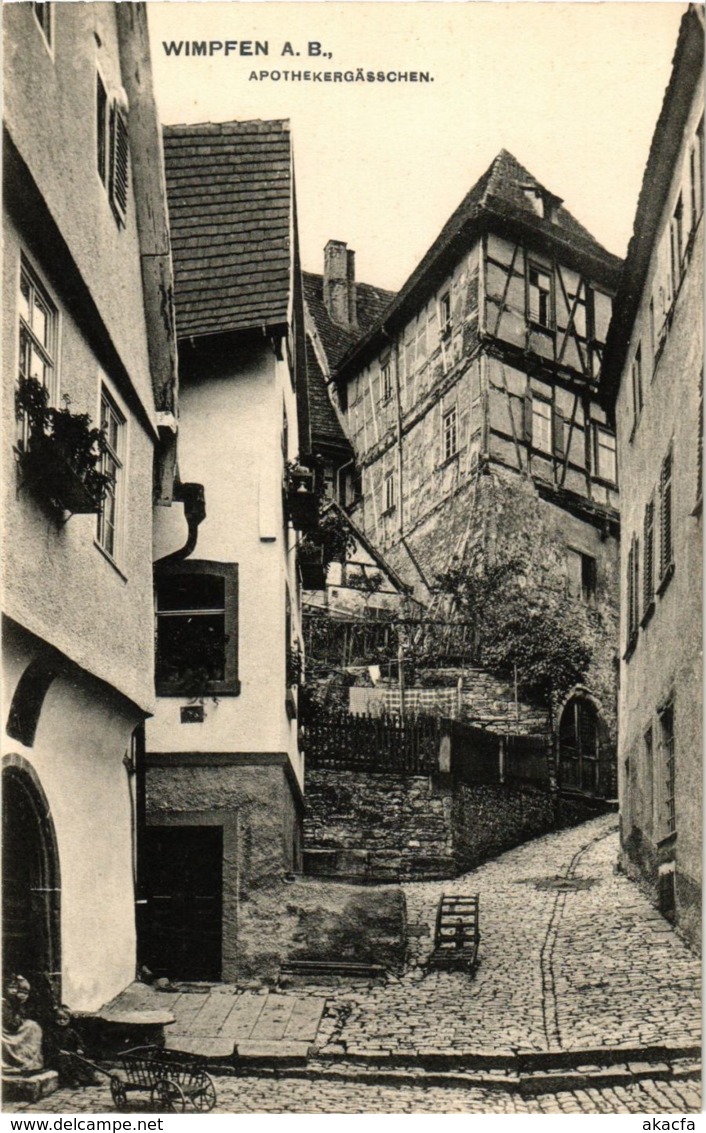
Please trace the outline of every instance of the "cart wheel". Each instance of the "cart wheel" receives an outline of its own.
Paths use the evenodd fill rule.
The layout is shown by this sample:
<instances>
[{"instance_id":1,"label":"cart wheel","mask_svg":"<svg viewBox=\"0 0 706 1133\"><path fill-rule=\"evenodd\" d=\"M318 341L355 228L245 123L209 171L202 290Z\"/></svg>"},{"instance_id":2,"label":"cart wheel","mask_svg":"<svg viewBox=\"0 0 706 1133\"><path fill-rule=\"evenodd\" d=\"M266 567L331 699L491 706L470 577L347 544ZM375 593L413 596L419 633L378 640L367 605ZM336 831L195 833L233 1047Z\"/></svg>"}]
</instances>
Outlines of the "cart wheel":
<instances>
[{"instance_id":1,"label":"cart wheel","mask_svg":"<svg viewBox=\"0 0 706 1133\"><path fill-rule=\"evenodd\" d=\"M184 1112L185 1104L185 1097L179 1085L171 1080L164 1078L156 1081L151 1093L151 1102L155 1111L173 1112L177 1113Z\"/></svg>"},{"instance_id":2,"label":"cart wheel","mask_svg":"<svg viewBox=\"0 0 706 1133\"><path fill-rule=\"evenodd\" d=\"M217 1098L215 1087L211 1077L206 1073L202 1071L196 1078L193 1083L193 1089L189 1091L190 1098L193 1108L199 1112L209 1112L214 1108Z\"/></svg>"},{"instance_id":3,"label":"cart wheel","mask_svg":"<svg viewBox=\"0 0 706 1133\"><path fill-rule=\"evenodd\" d=\"M127 1103L127 1092L125 1084L121 1079L115 1077L111 1077L110 1082L110 1089L112 1098L114 1103L118 1109L124 1109Z\"/></svg>"}]
</instances>

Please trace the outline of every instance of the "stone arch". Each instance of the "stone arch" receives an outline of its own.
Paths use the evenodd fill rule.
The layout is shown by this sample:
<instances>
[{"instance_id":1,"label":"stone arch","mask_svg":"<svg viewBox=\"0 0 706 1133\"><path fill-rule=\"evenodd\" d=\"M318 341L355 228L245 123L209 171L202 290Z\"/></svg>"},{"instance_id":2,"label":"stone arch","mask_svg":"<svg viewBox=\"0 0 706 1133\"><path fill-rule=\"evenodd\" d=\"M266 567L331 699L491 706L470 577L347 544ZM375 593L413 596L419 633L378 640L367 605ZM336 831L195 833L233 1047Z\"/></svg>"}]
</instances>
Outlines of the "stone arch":
<instances>
[{"instance_id":1,"label":"stone arch","mask_svg":"<svg viewBox=\"0 0 706 1133\"><path fill-rule=\"evenodd\" d=\"M56 668L43 657L33 659L22 674L16 686L10 707L6 728L9 737L18 741L26 747L32 747L45 698L49 688L57 674Z\"/></svg>"},{"instance_id":2,"label":"stone arch","mask_svg":"<svg viewBox=\"0 0 706 1133\"><path fill-rule=\"evenodd\" d=\"M560 706L557 716L558 783L560 790L575 791L597 798L613 797L615 793L615 757L600 702L589 689L578 684L567 695Z\"/></svg>"},{"instance_id":3,"label":"stone arch","mask_svg":"<svg viewBox=\"0 0 706 1133\"><path fill-rule=\"evenodd\" d=\"M3 759L2 772L3 804L3 970L7 974L17 970L28 978L33 987L32 1004L36 1018L45 1019L51 1008L51 1001L61 1001L61 945L60 922L61 896L60 862L55 828L47 798L34 767L20 755L12 754Z\"/></svg>"}]
</instances>

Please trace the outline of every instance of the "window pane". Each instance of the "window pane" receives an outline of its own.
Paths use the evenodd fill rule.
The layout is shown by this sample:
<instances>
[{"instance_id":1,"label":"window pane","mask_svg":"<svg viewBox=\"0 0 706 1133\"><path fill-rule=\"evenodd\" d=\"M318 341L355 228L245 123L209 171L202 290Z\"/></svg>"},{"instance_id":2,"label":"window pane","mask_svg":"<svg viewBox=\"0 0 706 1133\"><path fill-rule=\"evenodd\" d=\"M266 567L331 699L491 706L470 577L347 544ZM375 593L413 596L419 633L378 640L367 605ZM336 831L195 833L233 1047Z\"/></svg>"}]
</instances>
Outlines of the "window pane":
<instances>
[{"instance_id":1,"label":"window pane","mask_svg":"<svg viewBox=\"0 0 706 1133\"><path fill-rule=\"evenodd\" d=\"M201 574L167 576L160 580L158 588L158 611L223 610L225 606L225 580L217 575Z\"/></svg>"},{"instance_id":2,"label":"window pane","mask_svg":"<svg viewBox=\"0 0 706 1133\"><path fill-rule=\"evenodd\" d=\"M208 681L222 681L225 677L225 650L227 642L225 631L225 615L202 615L193 614L182 616L158 616L156 673L158 682L163 682L190 690L203 689Z\"/></svg>"},{"instance_id":3,"label":"window pane","mask_svg":"<svg viewBox=\"0 0 706 1133\"><path fill-rule=\"evenodd\" d=\"M48 311L40 298L35 293L32 322L32 327L40 343L45 346L49 347L49 335L50 321Z\"/></svg>"},{"instance_id":4,"label":"window pane","mask_svg":"<svg viewBox=\"0 0 706 1133\"><path fill-rule=\"evenodd\" d=\"M532 446L546 452L551 452L551 405L546 402L535 400L532 406L533 411L532 420Z\"/></svg>"},{"instance_id":5,"label":"window pane","mask_svg":"<svg viewBox=\"0 0 706 1133\"><path fill-rule=\"evenodd\" d=\"M20 298L19 306L20 314L28 324L30 320L30 296L31 290L29 282L24 275L21 275Z\"/></svg>"},{"instance_id":6,"label":"window pane","mask_svg":"<svg viewBox=\"0 0 706 1133\"><path fill-rule=\"evenodd\" d=\"M579 598L582 596L582 558L581 554L571 549L567 551L566 567L567 571L567 592L570 597Z\"/></svg>"},{"instance_id":7,"label":"window pane","mask_svg":"<svg viewBox=\"0 0 706 1133\"><path fill-rule=\"evenodd\" d=\"M29 351L29 376L34 378L42 384L45 384L45 365L44 360L34 344L30 344Z\"/></svg>"}]
</instances>

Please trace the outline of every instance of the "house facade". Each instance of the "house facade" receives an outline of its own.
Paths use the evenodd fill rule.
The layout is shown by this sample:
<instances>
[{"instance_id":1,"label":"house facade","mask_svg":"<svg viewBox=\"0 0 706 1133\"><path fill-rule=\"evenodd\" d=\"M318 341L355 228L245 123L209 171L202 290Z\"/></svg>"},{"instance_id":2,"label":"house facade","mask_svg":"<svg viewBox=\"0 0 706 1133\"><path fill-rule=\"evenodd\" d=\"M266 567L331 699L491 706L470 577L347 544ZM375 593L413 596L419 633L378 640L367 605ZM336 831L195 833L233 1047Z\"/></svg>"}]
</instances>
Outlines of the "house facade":
<instances>
[{"instance_id":1,"label":"house facade","mask_svg":"<svg viewBox=\"0 0 706 1133\"><path fill-rule=\"evenodd\" d=\"M289 674L302 641L296 546L299 536L285 507L287 475L297 466L303 498L308 501L306 459L310 455L303 316L290 131L286 121L166 126L164 140L174 265L181 394L179 472L188 500L156 554L157 709L146 730L146 802L141 959L157 976L231 980L257 968L257 955L268 947L261 930L244 931L245 903L300 867L303 771L297 736L296 697ZM193 481L205 488L205 509L199 492L187 488Z\"/></svg>"},{"instance_id":2,"label":"house facade","mask_svg":"<svg viewBox=\"0 0 706 1133\"><path fill-rule=\"evenodd\" d=\"M17 4L4 9L3 508L3 854L4 968L29 977L35 998L29 1005L41 1013L41 995L58 997L74 1011L95 1011L134 978L136 959L134 872L136 817L134 734L153 709L152 534L170 501L170 461L173 454L177 389L170 258L160 136L153 97L144 4Z\"/></svg>"},{"instance_id":3,"label":"house facade","mask_svg":"<svg viewBox=\"0 0 706 1133\"><path fill-rule=\"evenodd\" d=\"M604 401L616 421L621 482L622 547L621 558L621 637L619 779L621 814L621 860L626 871L647 883L660 907L696 946L700 941L702 861L702 692L703 292L703 10L692 4L682 20L668 89L654 134L606 351Z\"/></svg>"},{"instance_id":4,"label":"house facade","mask_svg":"<svg viewBox=\"0 0 706 1133\"><path fill-rule=\"evenodd\" d=\"M599 762L606 760L615 735L615 643L617 639L618 489L614 434L598 398L603 350L621 262L602 248L549 191L503 150L446 224L435 242L376 324L337 364L337 394L362 477L362 497L352 516L418 597L434 608L439 575L469 564L491 564L522 556L531 581L570 600L592 654L584 685L557 708L556 724L562 738L565 786L596 791Z\"/></svg>"}]
</instances>

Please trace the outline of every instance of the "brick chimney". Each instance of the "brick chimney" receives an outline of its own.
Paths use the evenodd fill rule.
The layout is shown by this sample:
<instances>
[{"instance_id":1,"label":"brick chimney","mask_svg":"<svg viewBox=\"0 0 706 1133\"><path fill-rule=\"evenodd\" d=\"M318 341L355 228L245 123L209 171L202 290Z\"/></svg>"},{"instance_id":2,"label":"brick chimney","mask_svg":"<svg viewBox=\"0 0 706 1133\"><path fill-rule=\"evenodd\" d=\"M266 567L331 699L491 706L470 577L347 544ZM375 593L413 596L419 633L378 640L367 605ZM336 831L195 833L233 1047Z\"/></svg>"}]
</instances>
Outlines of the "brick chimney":
<instances>
[{"instance_id":1,"label":"brick chimney","mask_svg":"<svg viewBox=\"0 0 706 1133\"><path fill-rule=\"evenodd\" d=\"M355 273L355 252L348 249L345 242L329 240L324 250L324 284L323 291L324 303L328 314L332 321L348 331L357 330L357 311Z\"/></svg>"}]
</instances>

